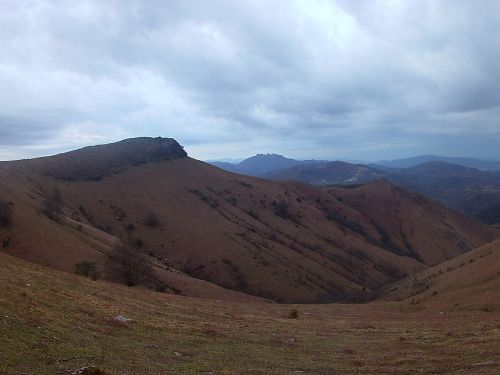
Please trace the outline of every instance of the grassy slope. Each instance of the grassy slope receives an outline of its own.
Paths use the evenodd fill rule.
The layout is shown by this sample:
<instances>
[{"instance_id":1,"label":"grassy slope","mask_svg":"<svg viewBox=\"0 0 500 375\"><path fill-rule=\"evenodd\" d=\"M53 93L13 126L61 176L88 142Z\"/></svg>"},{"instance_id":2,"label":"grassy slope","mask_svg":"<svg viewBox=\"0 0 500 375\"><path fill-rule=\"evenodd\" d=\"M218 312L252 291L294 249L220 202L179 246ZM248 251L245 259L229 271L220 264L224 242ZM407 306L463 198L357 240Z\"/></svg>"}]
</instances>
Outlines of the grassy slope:
<instances>
[{"instance_id":1,"label":"grassy slope","mask_svg":"<svg viewBox=\"0 0 500 375\"><path fill-rule=\"evenodd\" d=\"M474 363L500 360L500 312L465 311L442 314L436 310L395 303L373 303L366 305L280 305L267 303L243 304L202 300L137 290L102 282L95 282L28 263L0 253L0 374L65 374L67 369L75 369L85 365L101 365L111 374L334 374L498 374L499 366L473 367ZM125 326L110 324L108 320L121 313L136 321ZM299 320L285 318L292 308L299 309Z\"/></svg>"},{"instance_id":2,"label":"grassy slope","mask_svg":"<svg viewBox=\"0 0 500 375\"><path fill-rule=\"evenodd\" d=\"M387 288L388 292L386 299L405 299L413 303L440 308L452 305L455 310L469 309L472 305L486 311L500 311L500 239L460 256L402 280L395 285Z\"/></svg>"},{"instance_id":3,"label":"grassy slope","mask_svg":"<svg viewBox=\"0 0 500 375\"><path fill-rule=\"evenodd\" d=\"M6 199L13 203L14 223L10 228L0 228L0 242L5 236L10 235L10 245L3 250L17 257L39 264L73 273L76 263L86 260L96 262L101 273L105 276L106 255L116 240L115 236L108 234L89 225L65 218L59 223L50 220L38 211L40 207L40 199L39 191L32 185L23 181L21 177L2 175L0 169L0 181L4 182L0 187L0 198ZM211 283L191 277L180 272L168 271L159 267L154 268L159 277L171 287L182 291L183 295L221 299L232 301L256 301L256 297L223 288ZM79 225L83 226L81 230L77 229Z\"/></svg>"}]
</instances>

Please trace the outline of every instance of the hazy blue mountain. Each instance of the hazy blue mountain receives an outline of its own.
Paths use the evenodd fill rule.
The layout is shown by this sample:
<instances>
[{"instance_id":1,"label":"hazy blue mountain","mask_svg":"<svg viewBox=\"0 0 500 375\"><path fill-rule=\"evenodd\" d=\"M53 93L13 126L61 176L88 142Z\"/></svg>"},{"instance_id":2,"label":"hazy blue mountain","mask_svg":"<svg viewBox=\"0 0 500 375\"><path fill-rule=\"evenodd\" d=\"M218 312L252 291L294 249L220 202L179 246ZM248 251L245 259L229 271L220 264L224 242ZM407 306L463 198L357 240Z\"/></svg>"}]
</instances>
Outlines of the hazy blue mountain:
<instances>
[{"instance_id":1,"label":"hazy blue mountain","mask_svg":"<svg viewBox=\"0 0 500 375\"><path fill-rule=\"evenodd\" d=\"M449 157L430 155L423 155L421 156L392 160L384 160L378 161L372 164L393 168L407 168L428 162L434 161L445 162L471 168L475 168L485 170L500 170L500 161L488 161L471 158Z\"/></svg>"},{"instance_id":2,"label":"hazy blue mountain","mask_svg":"<svg viewBox=\"0 0 500 375\"><path fill-rule=\"evenodd\" d=\"M287 158L278 154L258 154L248 158L239 163L230 163L217 161L209 163L222 169L233 172L253 176L262 176L273 171L284 169L303 164L308 164L325 163L325 161L317 160L298 160Z\"/></svg>"}]
</instances>

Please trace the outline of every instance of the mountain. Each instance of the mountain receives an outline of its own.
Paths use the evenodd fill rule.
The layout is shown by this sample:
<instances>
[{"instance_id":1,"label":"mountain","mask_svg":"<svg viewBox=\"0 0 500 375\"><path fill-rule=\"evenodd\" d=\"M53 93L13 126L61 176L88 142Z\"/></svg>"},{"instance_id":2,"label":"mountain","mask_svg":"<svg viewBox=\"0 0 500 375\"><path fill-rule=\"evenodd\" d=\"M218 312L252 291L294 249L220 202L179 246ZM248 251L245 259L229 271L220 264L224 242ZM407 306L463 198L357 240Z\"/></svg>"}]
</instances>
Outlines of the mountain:
<instances>
[{"instance_id":1,"label":"mountain","mask_svg":"<svg viewBox=\"0 0 500 375\"><path fill-rule=\"evenodd\" d=\"M469 168L473 168L485 170L500 170L500 161L488 161L471 158L447 157L432 155L422 155L424 156L419 156L408 158L392 160L383 160L373 163L376 165L393 168L407 168L430 162L444 162L463 166Z\"/></svg>"},{"instance_id":2,"label":"mountain","mask_svg":"<svg viewBox=\"0 0 500 375\"><path fill-rule=\"evenodd\" d=\"M256 300L263 298L283 302L303 302L360 301L374 298L385 285L480 246L498 236L498 231L457 214L434 202L384 181L350 189L334 188L325 189L294 182L277 182L233 174L188 157L177 141L161 138L142 138L88 148L47 158L0 163L0 199L12 208L12 224L0 228L5 252L30 261L72 273L78 264L94 262L103 279L119 281L110 268L118 266L113 247L119 237L133 242L143 256L142 263L152 266L157 282L149 287L187 295L236 300ZM55 215L52 208L56 204L62 207Z\"/></svg>"},{"instance_id":3,"label":"mountain","mask_svg":"<svg viewBox=\"0 0 500 375\"><path fill-rule=\"evenodd\" d=\"M500 217L498 207L500 207L500 177L498 173L470 168L448 163L433 161L409 168L399 170L399 176L391 175L389 179L437 200L454 209L476 218L481 219L490 224L500 223Z\"/></svg>"},{"instance_id":4,"label":"mountain","mask_svg":"<svg viewBox=\"0 0 500 375\"><path fill-rule=\"evenodd\" d=\"M312 165L318 163L322 163L325 161L313 160L305 160L303 161L287 158L281 155L275 154L258 154L244 160L237 164L216 161L209 163L220 168L232 172L252 176L263 176L273 171L284 169L303 164Z\"/></svg>"},{"instance_id":5,"label":"mountain","mask_svg":"<svg viewBox=\"0 0 500 375\"><path fill-rule=\"evenodd\" d=\"M275 170L262 176L263 177L275 180L296 180L316 185L349 184L364 183L382 179L386 177L387 173L378 169L359 164L353 164L340 161L326 162L322 163L318 162L313 164L302 164L285 169Z\"/></svg>"},{"instance_id":6,"label":"mountain","mask_svg":"<svg viewBox=\"0 0 500 375\"><path fill-rule=\"evenodd\" d=\"M238 173L250 175L251 174L241 172L239 168L238 164L234 164L229 162L216 161L209 162L209 164L210 164L224 170L235 173Z\"/></svg>"},{"instance_id":7,"label":"mountain","mask_svg":"<svg viewBox=\"0 0 500 375\"><path fill-rule=\"evenodd\" d=\"M277 180L294 180L316 185L349 184L364 183L384 179L425 195L442 203L448 207L489 224L500 224L500 171L481 170L439 161L431 161L411 167L398 169L390 168L381 169L374 166L336 162L319 163L314 165L304 164L281 170L270 172L262 177Z\"/></svg>"}]
</instances>

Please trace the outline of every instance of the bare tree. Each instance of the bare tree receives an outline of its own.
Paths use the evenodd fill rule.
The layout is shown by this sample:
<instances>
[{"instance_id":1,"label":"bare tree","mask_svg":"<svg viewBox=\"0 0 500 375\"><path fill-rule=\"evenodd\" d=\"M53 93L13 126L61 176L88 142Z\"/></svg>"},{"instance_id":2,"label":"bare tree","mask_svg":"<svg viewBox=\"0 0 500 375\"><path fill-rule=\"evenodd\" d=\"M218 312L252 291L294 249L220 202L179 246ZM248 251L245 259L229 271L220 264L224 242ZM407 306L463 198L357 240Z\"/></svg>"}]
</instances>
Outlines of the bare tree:
<instances>
[{"instance_id":1,"label":"bare tree","mask_svg":"<svg viewBox=\"0 0 500 375\"><path fill-rule=\"evenodd\" d=\"M154 272L145 254L128 242L121 241L115 245L110 255L109 255L107 264L112 276L119 278L128 286L133 286L141 283L150 281L155 279Z\"/></svg>"},{"instance_id":2,"label":"bare tree","mask_svg":"<svg viewBox=\"0 0 500 375\"><path fill-rule=\"evenodd\" d=\"M43 204L43 210L46 215L51 219L57 222L59 222L60 215L63 207L63 203L62 196L59 189L55 188L47 197Z\"/></svg>"},{"instance_id":3,"label":"bare tree","mask_svg":"<svg viewBox=\"0 0 500 375\"><path fill-rule=\"evenodd\" d=\"M160 225L160 221L158 217L154 212L151 211L147 213L144 219L144 223L146 226L153 227Z\"/></svg>"},{"instance_id":4,"label":"bare tree","mask_svg":"<svg viewBox=\"0 0 500 375\"><path fill-rule=\"evenodd\" d=\"M0 228L9 226L12 222L12 209L9 203L6 202L2 200L0 200Z\"/></svg>"}]
</instances>

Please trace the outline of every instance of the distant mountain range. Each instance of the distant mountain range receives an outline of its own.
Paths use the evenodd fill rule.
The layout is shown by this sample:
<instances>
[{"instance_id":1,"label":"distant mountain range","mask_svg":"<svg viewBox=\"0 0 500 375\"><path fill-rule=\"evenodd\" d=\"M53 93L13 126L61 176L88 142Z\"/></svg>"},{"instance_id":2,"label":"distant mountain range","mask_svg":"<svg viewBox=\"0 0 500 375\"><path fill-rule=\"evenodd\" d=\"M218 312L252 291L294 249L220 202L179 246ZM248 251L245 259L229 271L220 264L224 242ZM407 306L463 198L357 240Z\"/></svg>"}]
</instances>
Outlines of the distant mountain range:
<instances>
[{"instance_id":1,"label":"distant mountain range","mask_svg":"<svg viewBox=\"0 0 500 375\"><path fill-rule=\"evenodd\" d=\"M299 160L293 159L277 154L258 154L238 162L234 161L238 159L226 159L210 161L207 162L218 167L232 172L255 176L262 176L266 174L270 174L282 169L293 167L298 165L315 164L324 164L330 162L326 160ZM433 155L423 155L419 156L392 160L382 160L371 163L356 161L348 161L352 164L359 164L371 166L379 169L394 168L408 168L429 162L438 161L470 168L474 168L482 170L500 170L500 161L491 161L472 158L453 157L449 157Z\"/></svg>"},{"instance_id":2,"label":"distant mountain range","mask_svg":"<svg viewBox=\"0 0 500 375\"><path fill-rule=\"evenodd\" d=\"M500 224L500 169L500 163L468 158L451 158L435 156L420 156L413 158L390 161L383 161L368 165L348 163L339 161L330 161L312 160L302 161L286 158L280 155L272 154L251 157L236 165L215 164L221 168L238 173L262 177L274 180L295 180L321 186L363 184L371 181L384 179L408 188L437 200L451 208L490 224Z\"/></svg>"},{"instance_id":3,"label":"distant mountain range","mask_svg":"<svg viewBox=\"0 0 500 375\"><path fill-rule=\"evenodd\" d=\"M420 156L393 160L384 160L378 161L372 164L384 167L395 168L409 168L421 164L434 161L444 162L463 166L469 168L473 168L485 170L500 170L500 161L488 161L471 158L452 157L448 157L432 155L424 155Z\"/></svg>"}]
</instances>

